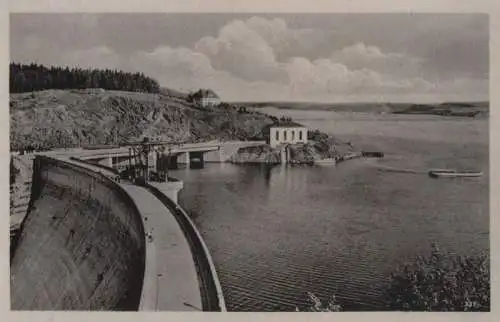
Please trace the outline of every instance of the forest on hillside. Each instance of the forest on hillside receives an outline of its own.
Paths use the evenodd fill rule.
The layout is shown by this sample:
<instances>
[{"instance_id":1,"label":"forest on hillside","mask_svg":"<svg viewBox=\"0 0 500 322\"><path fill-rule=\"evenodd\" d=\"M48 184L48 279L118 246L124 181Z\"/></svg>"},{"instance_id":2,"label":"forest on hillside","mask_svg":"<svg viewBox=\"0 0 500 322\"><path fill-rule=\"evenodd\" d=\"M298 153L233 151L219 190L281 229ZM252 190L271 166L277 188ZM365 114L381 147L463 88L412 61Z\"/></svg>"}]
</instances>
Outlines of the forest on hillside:
<instances>
[{"instance_id":1,"label":"forest on hillside","mask_svg":"<svg viewBox=\"0 0 500 322\"><path fill-rule=\"evenodd\" d=\"M9 87L11 93L17 93L37 91L52 89L75 89L100 88L108 90L137 91L153 93L158 93L160 88L158 82L154 79L146 76L142 73L131 73L108 69L84 69L77 67L72 68L66 67L48 67L36 64L26 64L10 63L10 82Z\"/></svg>"}]
</instances>

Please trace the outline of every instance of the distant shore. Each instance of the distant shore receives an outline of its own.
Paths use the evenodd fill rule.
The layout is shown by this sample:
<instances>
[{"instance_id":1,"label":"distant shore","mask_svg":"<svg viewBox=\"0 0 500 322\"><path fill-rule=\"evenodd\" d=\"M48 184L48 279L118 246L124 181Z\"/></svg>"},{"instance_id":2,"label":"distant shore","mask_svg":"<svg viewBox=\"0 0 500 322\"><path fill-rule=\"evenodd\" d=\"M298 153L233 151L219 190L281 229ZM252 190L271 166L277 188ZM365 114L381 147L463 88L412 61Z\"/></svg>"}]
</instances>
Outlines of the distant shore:
<instances>
[{"instance_id":1,"label":"distant shore","mask_svg":"<svg viewBox=\"0 0 500 322\"><path fill-rule=\"evenodd\" d=\"M489 107L490 103L487 101L481 101L479 102L454 102L432 103L421 104L415 103L378 103L374 102L366 103L326 103L304 102L252 102L244 103L248 106L258 109L270 107L282 110L304 110L342 112L358 112L371 113L394 114L419 114L458 117L473 117L481 115L489 114Z\"/></svg>"}]
</instances>

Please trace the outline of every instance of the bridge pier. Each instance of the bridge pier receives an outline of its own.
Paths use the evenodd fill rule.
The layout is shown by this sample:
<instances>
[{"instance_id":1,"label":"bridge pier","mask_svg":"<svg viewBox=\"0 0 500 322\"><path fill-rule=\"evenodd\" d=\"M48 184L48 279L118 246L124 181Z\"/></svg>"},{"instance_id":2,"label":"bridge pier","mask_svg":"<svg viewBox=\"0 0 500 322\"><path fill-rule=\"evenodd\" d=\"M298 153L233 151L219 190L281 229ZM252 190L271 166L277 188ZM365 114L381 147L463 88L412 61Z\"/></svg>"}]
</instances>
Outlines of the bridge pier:
<instances>
[{"instance_id":1,"label":"bridge pier","mask_svg":"<svg viewBox=\"0 0 500 322\"><path fill-rule=\"evenodd\" d=\"M178 157L174 155L175 156L167 156L167 165L168 169L178 169Z\"/></svg>"},{"instance_id":2,"label":"bridge pier","mask_svg":"<svg viewBox=\"0 0 500 322\"><path fill-rule=\"evenodd\" d=\"M222 155L222 152L220 148L217 150L205 152L203 156L204 158L204 162L211 162L220 163L225 161Z\"/></svg>"},{"instance_id":3,"label":"bridge pier","mask_svg":"<svg viewBox=\"0 0 500 322\"><path fill-rule=\"evenodd\" d=\"M189 152L189 164L190 168L203 168L204 166L204 153L202 152Z\"/></svg>"},{"instance_id":4,"label":"bridge pier","mask_svg":"<svg viewBox=\"0 0 500 322\"><path fill-rule=\"evenodd\" d=\"M155 187L168 197L173 201L176 203L178 202L178 195L179 191L183 189L183 182L181 181L170 181L168 182L163 183L154 182L150 182L149 184Z\"/></svg>"},{"instance_id":5,"label":"bridge pier","mask_svg":"<svg viewBox=\"0 0 500 322\"><path fill-rule=\"evenodd\" d=\"M183 152L179 154L178 153L177 159L177 163L184 164L189 164L189 152Z\"/></svg>"},{"instance_id":6,"label":"bridge pier","mask_svg":"<svg viewBox=\"0 0 500 322\"><path fill-rule=\"evenodd\" d=\"M286 145L282 147L280 153L280 158L281 164L286 164L290 162L291 158L291 153L290 149L288 145Z\"/></svg>"},{"instance_id":7,"label":"bridge pier","mask_svg":"<svg viewBox=\"0 0 500 322\"><path fill-rule=\"evenodd\" d=\"M149 165L150 170L156 171L158 170L157 165L158 154L156 151L152 151L148 157L149 158L149 162L148 167Z\"/></svg>"}]
</instances>

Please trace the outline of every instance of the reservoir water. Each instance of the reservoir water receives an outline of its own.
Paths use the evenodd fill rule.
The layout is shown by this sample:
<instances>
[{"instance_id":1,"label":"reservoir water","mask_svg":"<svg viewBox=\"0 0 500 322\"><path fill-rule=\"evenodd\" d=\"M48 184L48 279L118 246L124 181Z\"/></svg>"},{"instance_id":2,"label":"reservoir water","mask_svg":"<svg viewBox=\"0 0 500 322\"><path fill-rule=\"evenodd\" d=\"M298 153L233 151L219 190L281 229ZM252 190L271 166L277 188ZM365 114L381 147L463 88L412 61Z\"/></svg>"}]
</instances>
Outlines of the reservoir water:
<instances>
[{"instance_id":1,"label":"reservoir water","mask_svg":"<svg viewBox=\"0 0 500 322\"><path fill-rule=\"evenodd\" d=\"M390 273L399 265L412 260L418 255L428 255L435 241L445 253L469 255L489 250L488 120L449 119L421 116L392 116L343 114L328 112L290 112L294 119L310 127L329 132L359 147L383 151L387 156L381 160L351 160L333 167L278 166L274 167L249 165L209 164L203 169L182 169L173 171L173 175L184 181L184 187L179 196L181 204L194 219L212 254L230 311L285 311L308 305L308 290L324 300L334 294L346 310L382 310L385 306L384 290ZM484 177L464 179L432 179L426 175L427 168L481 169Z\"/></svg>"}]
</instances>

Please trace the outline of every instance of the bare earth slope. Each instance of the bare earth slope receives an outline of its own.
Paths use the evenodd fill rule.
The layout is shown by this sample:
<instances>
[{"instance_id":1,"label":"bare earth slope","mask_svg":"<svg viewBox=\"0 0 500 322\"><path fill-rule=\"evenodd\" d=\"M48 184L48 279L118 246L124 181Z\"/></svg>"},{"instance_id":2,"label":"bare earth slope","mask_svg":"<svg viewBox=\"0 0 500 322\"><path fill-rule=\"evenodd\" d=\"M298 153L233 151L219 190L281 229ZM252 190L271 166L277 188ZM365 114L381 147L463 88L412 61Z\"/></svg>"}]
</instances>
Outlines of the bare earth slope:
<instances>
[{"instance_id":1,"label":"bare earth slope","mask_svg":"<svg viewBox=\"0 0 500 322\"><path fill-rule=\"evenodd\" d=\"M135 141L144 136L156 137L162 140L189 141L218 139L223 140L241 140L250 139L260 135L264 126L273 122L269 116L256 112L243 112L234 108L216 109L209 111L200 109L178 98L157 94L130 92L108 91L97 89L87 90L50 90L31 93L11 94L10 99L10 133L11 149L17 149L30 145L49 148L90 144L113 144L130 141Z\"/></svg>"}]
</instances>

